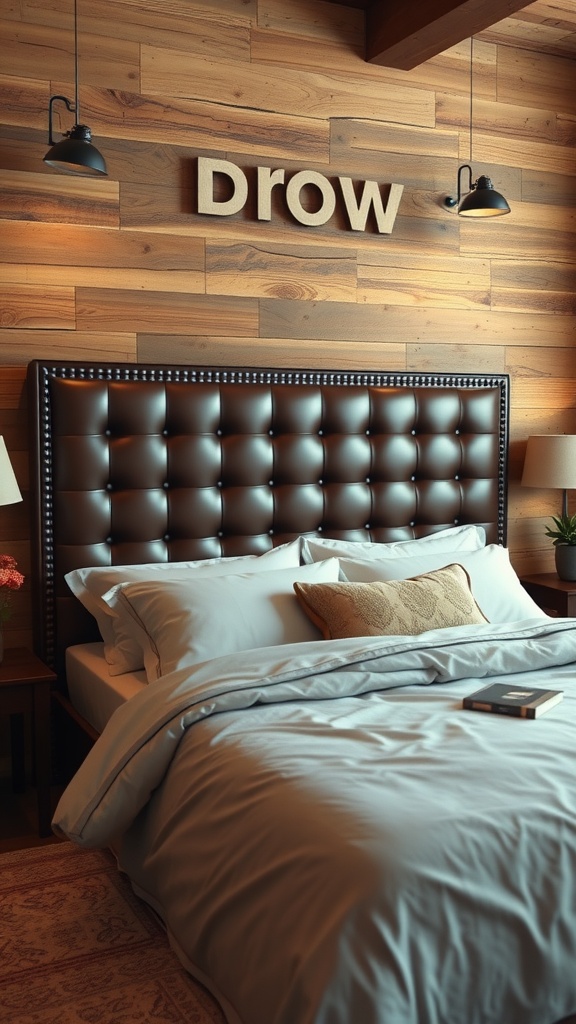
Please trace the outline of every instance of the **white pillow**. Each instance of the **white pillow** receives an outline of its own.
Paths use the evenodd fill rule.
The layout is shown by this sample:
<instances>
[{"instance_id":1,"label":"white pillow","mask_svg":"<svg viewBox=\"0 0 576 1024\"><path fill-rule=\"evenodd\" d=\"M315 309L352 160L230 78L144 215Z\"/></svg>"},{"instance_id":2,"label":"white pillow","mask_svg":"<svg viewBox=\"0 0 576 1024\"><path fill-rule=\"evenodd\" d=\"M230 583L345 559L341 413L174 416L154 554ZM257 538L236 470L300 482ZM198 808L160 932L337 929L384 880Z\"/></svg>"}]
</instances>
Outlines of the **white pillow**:
<instances>
[{"instance_id":1,"label":"white pillow","mask_svg":"<svg viewBox=\"0 0 576 1024\"><path fill-rule=\"evenodd\" d=\"M415 556L420 553L474 551L483 548L487 542L484 528L476 525L463 525L442 530L417 539L382 543L376 542L350 541L325 537L302 537L301 557L303 562L308 563L328 557L339 557L371 559L391 558Z\"/></svg>"},{"instance_id":2,"label":"white pillow","mask_svg":"<svg viewBox=\"0 0 576 1024\"><path fill-rule=\"evenodd\" d=\"M489 545L479 551L458 553L457 558L440 552L414 557L378 560L370 559L340 559L341 574L350 582L368 582L378 580L387 581L405 579L443 567L451 562L456 562L464 567L469 574L472 593L483 613L490 622L497 623L510 622L528 618L547 617L526 592L510 562L508 549L497 545Z\"/></svg>"},{"instance_id":3,"label":"white pillow","mask_svg":"<svg viewBox=\"0 0 576 1024\"><path fill-rule=\"evenodd\" d=\"M191 579L120 584L117 590L117 608L123 607L126 615L125 624L142 648L148 681L152 681L172 671L223 655L245 650L320 639L321 635L302 609L294 592L294 582L337 582L339 575L338 559L327 559L312 565L267 572L237 574L219 578L195 576Z\"/></svg>"},{"instance_id":4,"label":"white pillow","mask_svg":"<svg viewBox=\"0 0 576 1024\"><path fill-rule=\"evenodd\" d=\"M120 583L147 580L189 579L191 575L220 576L240 572L244 567L251 572L297 567L300 563L300 539L272 548L260 556L254 555L188 561L105 566L80 568L69 572L65 577L68 586L84 606L95 618L105 645L104 652L110 674L114 676L142 669L144 665L142 650L123 629L115 607L115 589Z\"/></svg>"}]
</instances>

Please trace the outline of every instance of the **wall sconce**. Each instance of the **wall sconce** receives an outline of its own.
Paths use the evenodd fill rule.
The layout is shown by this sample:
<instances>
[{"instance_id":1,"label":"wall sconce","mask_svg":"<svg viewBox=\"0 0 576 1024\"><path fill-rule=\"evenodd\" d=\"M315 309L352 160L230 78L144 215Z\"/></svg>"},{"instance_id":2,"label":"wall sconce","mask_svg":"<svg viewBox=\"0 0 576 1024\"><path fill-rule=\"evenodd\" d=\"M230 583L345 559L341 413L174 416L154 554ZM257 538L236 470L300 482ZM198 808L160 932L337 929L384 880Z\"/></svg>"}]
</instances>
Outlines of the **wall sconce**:
<instances>
[{"instance_id":1,"label":"wall sconce","mask_svg":"<svg viewBox=\"0 0 576 1024\"><path fill-rule=\"evenodd\" d=\"M6 505L15 503L21 501L22 498L5 443L4 438L0 435L0 505Z\"/></svg>"},{"instance_id":2,"label":"wall sconce","mask_svg":"<svg viewBox=\"0 0 576 1024\"><path fill-rule=\"evenodd\" d=\"M450 208L458 206L458 215L469 217L482 217L499 216L511 212L509 205L504 197L494 189L491 179L483 174L472 184L472 167L467 164L461 166L458 171L458 185L457 198L450 196L445 199L445 205ZM462 172L468 170L468 191L464 194L461 184L461 178Z\"/></svg>"},{"instance_id":3,"label":"wall sconce","mask_svg":"<svg viewBox=\"0 0 576 1024\"><path fill-rule=\"evenodd\" d=\"M92 176L107 176L106 163L101 153L91 142L91 131L88 126L80 124L80 116L78 78L78 29L77 0L74 0L74 39L75 61L75 103L60 95L51 96L49 103L49 143L51 148L43 158L45 163L64 173ZM75 114L76 122L70 131L66 132L63 139L57 142L53 138L53 105L56 100L64 102L68 110Z\"/></svg>"},{"instance_id":4,"label":"wall sconce","mask_svg":"<svg viewBox=\"0 0 576 1024\"><path fill-rule=\"evenodd\" d=\"M445 198L444 204L447 208L452 209L457 206L457 212L459 216L476 218L500 216L511 212L510 207L503 195L496 191L489 176L481 175L473 184L471 163L472 157L473 92L472 76L473 72L473 36L470 40L470 105L469 128L469 163L460 166L458 170L457 187L457 197L449 196ZM468 171L468 191L464 192L462 186L462 175L463 171Z\"/></svg>"}]
</instances>

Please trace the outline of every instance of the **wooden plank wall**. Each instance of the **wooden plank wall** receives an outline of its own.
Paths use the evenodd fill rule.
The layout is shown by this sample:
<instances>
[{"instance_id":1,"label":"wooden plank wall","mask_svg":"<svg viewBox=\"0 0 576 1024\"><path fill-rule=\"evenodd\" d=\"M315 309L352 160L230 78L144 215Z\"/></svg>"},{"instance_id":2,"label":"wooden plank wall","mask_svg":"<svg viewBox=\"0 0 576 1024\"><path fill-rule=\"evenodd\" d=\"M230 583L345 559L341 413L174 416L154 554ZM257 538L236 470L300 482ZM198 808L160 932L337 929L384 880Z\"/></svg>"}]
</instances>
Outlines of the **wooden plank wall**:
<instances>
[{"instance_id":1,"label":"wooden plank wall","mask_svg":"<svg viewBox=\"0 0 576 1024\"><path fill-rule=\"evenodd\" d=\"M552 551L543 534L543 522L559 507L559 494L522 491L518 485L526 436L533 432L576 432L575 278L576 250L576 60L550 39L562 37L560 22L541 36L531 20L503 22L475 40L473 70L473 136L470 140L470 46L468 40L410 72L393 71L363 62L364 12L311 0L79 0L80 110L108 164L109 177L97 180L59 175L45 165L49 95L75 96L72 0L0 0L0 423L24 493L27 488L25 364L34 357L511 373L512 378L511 463L509 544L517 570L552 569ZM195 210L197 157L226 158L244 169L253 187L256 166L318 171L334 181L338 175L404 184L404 192L392 235L348 230L340 211L322 228L305 227L292 218L277 188L271 221L257 221L252 193L244 210L230 218L199 216ZM468 223L444 208L443 197L454 192L458 164L469 160L471 140L474 176L487 172L512 205L510 217ZM1 550L14 553L26 572L29 541L25 503L0 510ZM20 593L7 643L30 640L29 594ZM66 131L74 119L57 103L56 126Z\"/></svg>"}]
</instances>

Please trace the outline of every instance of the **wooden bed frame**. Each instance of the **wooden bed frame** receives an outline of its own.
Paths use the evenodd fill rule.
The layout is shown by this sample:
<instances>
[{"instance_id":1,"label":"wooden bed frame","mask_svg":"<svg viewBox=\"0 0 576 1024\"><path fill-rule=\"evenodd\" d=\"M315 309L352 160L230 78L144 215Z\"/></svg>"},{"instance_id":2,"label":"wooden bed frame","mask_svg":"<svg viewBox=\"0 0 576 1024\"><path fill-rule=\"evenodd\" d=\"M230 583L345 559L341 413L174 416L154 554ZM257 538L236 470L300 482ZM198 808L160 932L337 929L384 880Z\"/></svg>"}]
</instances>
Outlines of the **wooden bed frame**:
<instances>
[{"instance_id":1,"label":"wooden bed frame","mask_svg":"<svg viewBox=\"0 0 576 1024\"><path fill-rule=\"evenodd\" d=\"M381 541L418 537L456 524L477 523L485 526L489 542L505 543L509 378L505 376L263 369L33 361L28 368L30 428L35 646L42 658L63 675L64 652L68 645L99 639L95 622L68 590L63 575L79 566L170 561L261 552L301 534Z\"/></svg>"}]
</instances>

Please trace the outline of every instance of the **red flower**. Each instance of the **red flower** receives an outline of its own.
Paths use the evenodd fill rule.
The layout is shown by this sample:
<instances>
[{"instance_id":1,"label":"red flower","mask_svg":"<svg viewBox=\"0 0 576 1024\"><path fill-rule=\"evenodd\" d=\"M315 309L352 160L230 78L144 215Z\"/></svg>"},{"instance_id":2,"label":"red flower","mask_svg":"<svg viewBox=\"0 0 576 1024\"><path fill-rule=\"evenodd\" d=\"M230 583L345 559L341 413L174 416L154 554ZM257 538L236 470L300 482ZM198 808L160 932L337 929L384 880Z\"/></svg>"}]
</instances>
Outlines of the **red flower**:
<instances>
[{"instance_id":1,"label":"red flower","mask_svg":"<svg viewBox=\"0 0 576 1024\"><path fill-rule=\"evenodd\" d=\"M0 556L0 622L8 621L11 611L11 591L18 590L22 585L24 581L24 576L17 570L17 561L10 555L4 554Z\"/></svg>"}]
</instances>

